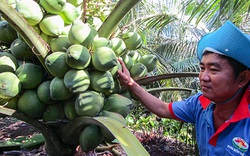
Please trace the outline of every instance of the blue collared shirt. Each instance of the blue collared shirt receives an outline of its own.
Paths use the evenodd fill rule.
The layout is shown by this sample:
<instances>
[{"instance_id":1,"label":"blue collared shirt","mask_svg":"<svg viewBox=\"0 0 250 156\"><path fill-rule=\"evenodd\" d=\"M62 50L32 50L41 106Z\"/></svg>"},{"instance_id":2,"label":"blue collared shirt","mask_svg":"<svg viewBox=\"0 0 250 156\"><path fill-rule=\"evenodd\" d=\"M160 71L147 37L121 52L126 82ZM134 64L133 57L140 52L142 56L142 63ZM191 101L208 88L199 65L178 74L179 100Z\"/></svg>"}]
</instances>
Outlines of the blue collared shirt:
<instances>
[{"instance_id":1,"label":"blue collared shirt","mask_svg":"<svg viewBox=\"0 0 250 156\"><path fill-rule=\"evenodd\" d=\"M183 101L174 102L169 105L169 108L172 115L178 120L191 123L195 125L197 145L198 145L200 155L203 156L250 156L250 94L250 86L246 91L238 107L233 114L230 119L223 124L215 132L213 121L213 112L215 104L214 104L203 96L201 92Z\"/></svg>"}]
</instances>

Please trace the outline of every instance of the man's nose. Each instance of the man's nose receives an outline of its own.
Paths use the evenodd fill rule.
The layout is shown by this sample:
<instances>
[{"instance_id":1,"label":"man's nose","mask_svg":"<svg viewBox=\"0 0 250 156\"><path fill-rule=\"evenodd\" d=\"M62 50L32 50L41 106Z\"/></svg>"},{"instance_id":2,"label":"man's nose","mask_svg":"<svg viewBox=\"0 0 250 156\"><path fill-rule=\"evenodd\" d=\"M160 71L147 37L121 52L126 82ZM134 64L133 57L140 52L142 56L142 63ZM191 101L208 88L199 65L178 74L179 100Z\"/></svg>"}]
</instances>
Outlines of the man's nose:
<instances>
[{"instance_id":1,"label":"man's nose","mask_svg":"<svg viewBox=\"0 0 250 156\"><path fill-rule=\"evenodd\" d=\"M200 81L209 81L210 79L209 73L207 71L203 71L205 72L202 72L198 75L200 75L199 78L200 76Z\"/></svg>"}]
</instances>

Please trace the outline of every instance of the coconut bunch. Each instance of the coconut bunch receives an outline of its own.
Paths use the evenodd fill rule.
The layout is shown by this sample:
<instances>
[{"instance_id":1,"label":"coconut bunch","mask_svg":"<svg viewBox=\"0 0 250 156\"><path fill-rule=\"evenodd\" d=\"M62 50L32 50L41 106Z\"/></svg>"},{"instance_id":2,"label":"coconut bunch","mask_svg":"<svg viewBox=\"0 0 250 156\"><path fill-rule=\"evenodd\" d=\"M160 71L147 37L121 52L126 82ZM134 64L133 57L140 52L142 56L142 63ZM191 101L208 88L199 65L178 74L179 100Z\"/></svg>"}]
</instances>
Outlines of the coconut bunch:
<instances>
[{"instance_id":1,"label":"coconut bunch","mask_svg":"<svg viewBox=\"0 0 250 156\"><path fill-rule=\"evenodd\" d=\"M0 21L0 42L8 46L8 50L0 52L0 104L10 108L15 109L28 116L46 123L63 120L71 121L78 117L85 116L93 117L102 116L113 118L126 125L125 119L133 107L136 100L127 89L122 87L117 78L117 70L122 68L117 58L121 58L129 70L131 75L135 80L146 76L155 69L157 60L156 56L151 54L142 55L136 50L140 49L143 43L140 35L136 32L126 32L116 37L110 38L99 37L96 27L92 24L84 23L80 20L80 11L78 7L81 1L51 0L41 0L37 2L30 0L16 0L15 3L10 3L36 31L50 47L51 51L45 58L45 67L39 62L32 50L28 45L15 31L6 21ZM62 140L67 144L74 144L79 143L83 151L91 151L104 141L113 141L115 138L108 130L96 125L90 125L83 128L80 132L76 134L79 139L72 142L71 136L62 136Z\"/></svg>"}]
</instances>

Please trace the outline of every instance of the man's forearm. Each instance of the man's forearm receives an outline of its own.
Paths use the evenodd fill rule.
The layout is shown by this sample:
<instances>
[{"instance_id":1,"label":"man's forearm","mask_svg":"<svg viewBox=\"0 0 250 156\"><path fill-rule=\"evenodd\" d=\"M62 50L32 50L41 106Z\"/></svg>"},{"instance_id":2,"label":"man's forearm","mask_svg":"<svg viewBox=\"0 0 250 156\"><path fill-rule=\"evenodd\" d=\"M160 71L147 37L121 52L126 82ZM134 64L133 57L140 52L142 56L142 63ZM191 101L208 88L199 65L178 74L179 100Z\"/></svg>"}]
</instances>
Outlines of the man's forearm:
<instances>
[{"instance_id":1,"label":"man's forearm","mask_svg":"<svg viewBox=\"0 0 250 156\"><path fill-rule=\"evenodd\" d=\"M168 106L169 104L166 103L162 101L158 98L149 93L145 90L140 85L135 82L133 82L133 84L128 86L128 88L139 100L145 107L155 114L160 117L168 118L172 118L172 117L169 111Z\"/></svg>"}]
</instances>

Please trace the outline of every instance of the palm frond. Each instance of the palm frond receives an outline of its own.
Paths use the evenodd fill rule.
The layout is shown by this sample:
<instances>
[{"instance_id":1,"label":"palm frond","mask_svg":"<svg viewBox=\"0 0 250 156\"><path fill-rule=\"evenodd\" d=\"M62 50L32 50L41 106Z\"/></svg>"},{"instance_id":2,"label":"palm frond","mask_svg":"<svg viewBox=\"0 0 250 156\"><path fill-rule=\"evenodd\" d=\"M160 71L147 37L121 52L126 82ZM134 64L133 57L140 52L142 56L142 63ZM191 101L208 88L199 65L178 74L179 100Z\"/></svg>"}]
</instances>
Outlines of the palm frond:
<instances>
[{"instance_id":1,"label":"palm frond","mask_svg":"<svg viewBox=\"0 0 250 156\"><path fill-rule=\"evenodd\" d=\"M209 30L212 30L217 28L221 26L226 20L230 20L236 24L237 26L248 19L250 3L250 1L246 0L229 0L231 1L225 0L204 0L200 2L189 0L185 1L183 1L183 7L182 9L186 11L186 13L190 16L188 22L190 22L194 20L197 26L200 22L206 23L206 24Z\"/></svg>"}]
</instances>

